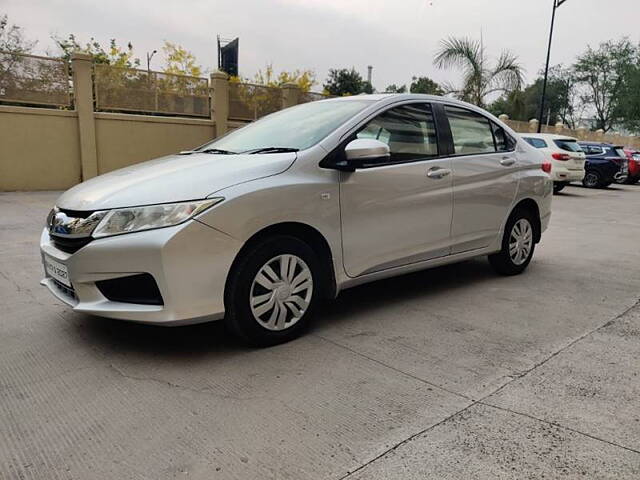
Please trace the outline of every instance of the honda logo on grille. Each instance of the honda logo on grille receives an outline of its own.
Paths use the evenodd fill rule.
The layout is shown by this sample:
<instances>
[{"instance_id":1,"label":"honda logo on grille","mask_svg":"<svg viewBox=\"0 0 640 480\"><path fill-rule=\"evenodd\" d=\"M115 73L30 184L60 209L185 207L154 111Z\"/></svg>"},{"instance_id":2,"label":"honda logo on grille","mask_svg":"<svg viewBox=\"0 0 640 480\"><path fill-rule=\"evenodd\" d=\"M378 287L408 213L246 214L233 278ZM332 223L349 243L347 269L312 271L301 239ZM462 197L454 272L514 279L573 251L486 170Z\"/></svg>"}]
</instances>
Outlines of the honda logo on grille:
<instances>
[{"instance_id":1,"label":"honda logo on grille","mask_svg":"<svg viewBox=\"0 0 640 480\"><path fill-rule=\"evenodd\" d=\"M69 225L71 223L71 219L63 212L57 212L53 218L50 228L50 233L65 234L70 234L71 232Z\"/></svg>"}]
</instances>

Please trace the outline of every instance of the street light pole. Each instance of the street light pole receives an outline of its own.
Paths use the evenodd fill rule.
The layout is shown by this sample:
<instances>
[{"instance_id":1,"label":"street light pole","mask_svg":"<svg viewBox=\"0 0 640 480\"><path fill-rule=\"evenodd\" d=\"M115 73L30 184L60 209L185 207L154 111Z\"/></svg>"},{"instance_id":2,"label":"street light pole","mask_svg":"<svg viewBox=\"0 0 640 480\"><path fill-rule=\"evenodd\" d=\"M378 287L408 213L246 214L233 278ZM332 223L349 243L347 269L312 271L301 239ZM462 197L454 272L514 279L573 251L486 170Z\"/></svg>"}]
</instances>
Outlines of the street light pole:
<instances>
[{"instance_id":1,"label":"street light pole","mask_svg":"<svg viewBox=\"0 0 640 480\"><path fill-rule=\"evenodd\" d=\"M151 60L153 57L157 52L157 50L153 50L151 53L147 52L146 54L147 60L147 70L150 75L150 66Z\"/></svg>"},{"instance_id":2,"label":"street light pole","mask_svg":"<svg viewBox=\"0 0 640 480\"><path fill-rule=\"evenodd\" d=\"M538 123L538 133L541 132L544 114L548 76L553 35L556 11L555 10L568 0L553 0L553 6L551 23L546 63L542 94L541 96L539 112Z\"/></svg>"}]
</instances>

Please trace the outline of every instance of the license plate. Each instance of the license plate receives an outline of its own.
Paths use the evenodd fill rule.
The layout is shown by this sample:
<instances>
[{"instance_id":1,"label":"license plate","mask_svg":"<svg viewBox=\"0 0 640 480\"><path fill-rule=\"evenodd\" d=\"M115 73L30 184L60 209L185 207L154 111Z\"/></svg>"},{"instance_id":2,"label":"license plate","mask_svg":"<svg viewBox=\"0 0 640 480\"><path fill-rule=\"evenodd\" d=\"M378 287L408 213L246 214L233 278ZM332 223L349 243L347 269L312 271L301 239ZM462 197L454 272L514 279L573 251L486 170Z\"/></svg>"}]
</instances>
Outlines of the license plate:
<instances>
[{"instance_id":1,"label":"license plate","mask_svg":"<svg viewBox=\"0 0 640 480\"><path fill-rule=\"evenodd\" d=\"M51 258L46 255L43 256L43 261L46 273L51 277L56 280L70 288L72 287L69 277L67 266Z\"/></svg>"}]
</instances>

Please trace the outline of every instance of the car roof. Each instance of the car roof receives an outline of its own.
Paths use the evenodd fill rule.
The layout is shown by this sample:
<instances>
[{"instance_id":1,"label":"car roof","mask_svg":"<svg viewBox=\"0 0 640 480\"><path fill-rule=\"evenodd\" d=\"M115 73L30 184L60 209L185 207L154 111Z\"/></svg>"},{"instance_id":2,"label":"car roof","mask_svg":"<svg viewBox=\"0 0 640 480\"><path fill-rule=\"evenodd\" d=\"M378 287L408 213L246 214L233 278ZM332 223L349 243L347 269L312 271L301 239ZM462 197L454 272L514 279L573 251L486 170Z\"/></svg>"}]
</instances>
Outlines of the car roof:
<instances>
[{"instance_id":1,"label":"car roof","mask_svg":"<svg viewBox=\"0 0 640 480\"><path fill-rule=\"evenodd\" d=\"M577 139L566 135L562 135L545 133L521 133L520 136L527 138L536 138L552 140L562 140L577 141Z\"/></svg>"},{"instance_id":2,"label":"car roof","mask_svg":"<svg viewBox=\"0 0 640 480\"><path fill-rule=\"evenodd\" d=\"M385 93L383 94L361 94L357 95L331 98L321 101L328 102L336 102L364 100L385 105L411 100L421 100L427 102L437 102L455 105L479 112L485 115L490 113L484 109L475 105L450 97L425 94L411 93L407 94Z\"/></svg>"}]
</instances>

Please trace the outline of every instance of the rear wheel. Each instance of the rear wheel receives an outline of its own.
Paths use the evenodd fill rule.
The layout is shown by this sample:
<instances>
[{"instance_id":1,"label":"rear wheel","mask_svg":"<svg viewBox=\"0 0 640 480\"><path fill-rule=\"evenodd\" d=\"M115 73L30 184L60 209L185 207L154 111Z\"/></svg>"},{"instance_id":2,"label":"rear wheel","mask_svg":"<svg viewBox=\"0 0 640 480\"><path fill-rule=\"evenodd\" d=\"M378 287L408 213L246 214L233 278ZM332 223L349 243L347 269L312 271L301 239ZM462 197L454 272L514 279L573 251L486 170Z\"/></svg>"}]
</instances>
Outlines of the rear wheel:
<instances>
[{"instance_id":1,"label":"rear wheel","mask_svg":"<svg viewBox=\"0 0 640 480\"><path fill-rule=\"evenodd\" d=\"M587 171L582 181L583 185L588 188L597 188L601 187L602 181L601 177L598 172L594 171Z\"/></svg>"},{"instance_id":2,"label":"rear wheel","mask_svg":"<svg viewBox=\"0 0 640 480\"><path fill-rule=\"evenodd\" d=\"M554 182L553 187L553 189L554 193L558 193L564 189L566 187L567 183L565 182Z\"/></svg>"},{"instance_id":3,"label":"rear wheel","mask_svg":"<svg viewBox=\"0 0 640 480\"><path fill-rule=\"evenodd\" d=\"M504 275L514 275L522 273L527 267L531 260L535 249L535 233L534 226L535 224L533 216L528 210L520 209L513 212L506 225L501 251L488 257L490 263L497 273Z\"/></svg>"},{"instance_id":4,"label":"rear wheel","mask_svg":"<svg viewBox=\"0 0 640 480\"><path fill-rule=\"evenodd\" d=\"M288 341L300 335L308 325L319 294L319 261L313 250L304 242L295 237L279 235L264 240L245 253L230 275L225 301L226 305L225 323L233 333L248 343L258 346L268 346Z\"/></svg>"}]
</instances>

